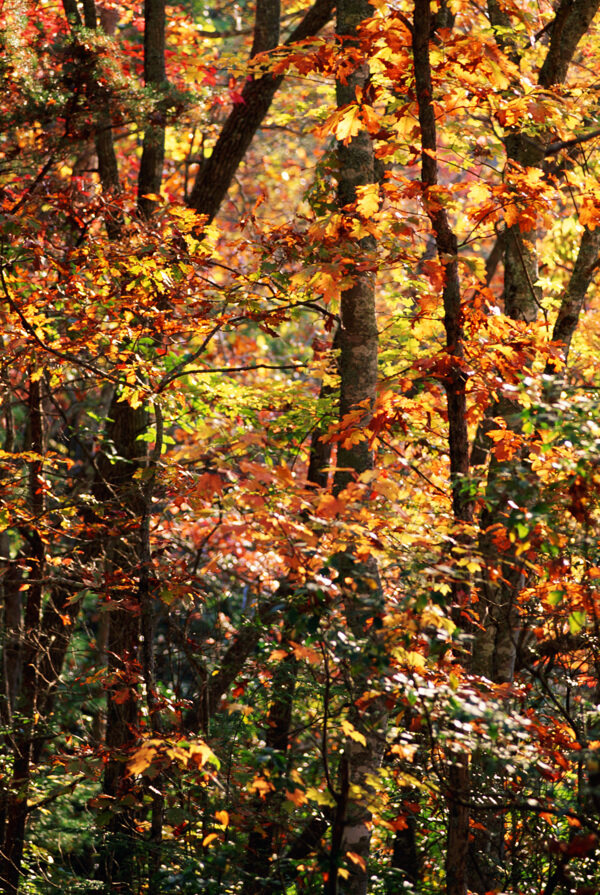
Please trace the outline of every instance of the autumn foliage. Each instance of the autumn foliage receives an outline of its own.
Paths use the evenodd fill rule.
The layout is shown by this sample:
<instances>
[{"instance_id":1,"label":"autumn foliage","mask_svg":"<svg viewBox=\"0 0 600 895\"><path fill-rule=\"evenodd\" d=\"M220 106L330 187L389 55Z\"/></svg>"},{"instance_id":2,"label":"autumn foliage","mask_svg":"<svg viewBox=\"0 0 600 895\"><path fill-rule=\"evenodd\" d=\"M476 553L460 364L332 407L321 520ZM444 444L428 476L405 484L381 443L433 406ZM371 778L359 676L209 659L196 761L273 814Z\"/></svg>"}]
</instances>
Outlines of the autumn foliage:
<instances>
[{"instance_id":1,"label":"autumn foliage","mask_svg":"<svg viewBox=\"0 0 600 895\"><path fill-rule=\"evenodd\" d=\"M595 282L600 249L598 0L488 0L357 0L199 4L6 0L0 11L0 596L0 889L8 895L75 892L262 895L436 893L590 894L600 890L600 539L599 306Z\"/></svg>"}]
</instances>

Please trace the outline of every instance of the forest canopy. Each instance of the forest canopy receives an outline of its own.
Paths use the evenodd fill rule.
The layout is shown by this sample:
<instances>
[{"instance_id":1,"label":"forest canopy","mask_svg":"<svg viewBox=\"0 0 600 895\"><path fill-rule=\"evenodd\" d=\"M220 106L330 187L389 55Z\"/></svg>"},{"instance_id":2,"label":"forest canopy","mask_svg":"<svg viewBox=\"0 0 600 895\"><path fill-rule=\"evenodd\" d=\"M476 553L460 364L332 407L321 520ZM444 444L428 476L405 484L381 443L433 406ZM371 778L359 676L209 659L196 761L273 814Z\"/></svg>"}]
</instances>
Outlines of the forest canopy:
<instances>
[{"instance_id":1,"label":"forest canopy","mask_svg":"<svg viewBox=\"0 0 600 895\"><path fill-rule=\"evenodd\" d=\"M600 306L596 283L600 249L599 0L329 0L183 1L5 0L0 11L0 890L8 895L78 893L215 895L592 894L600 891L600 415Z\"/></svg>"}]
</instances>

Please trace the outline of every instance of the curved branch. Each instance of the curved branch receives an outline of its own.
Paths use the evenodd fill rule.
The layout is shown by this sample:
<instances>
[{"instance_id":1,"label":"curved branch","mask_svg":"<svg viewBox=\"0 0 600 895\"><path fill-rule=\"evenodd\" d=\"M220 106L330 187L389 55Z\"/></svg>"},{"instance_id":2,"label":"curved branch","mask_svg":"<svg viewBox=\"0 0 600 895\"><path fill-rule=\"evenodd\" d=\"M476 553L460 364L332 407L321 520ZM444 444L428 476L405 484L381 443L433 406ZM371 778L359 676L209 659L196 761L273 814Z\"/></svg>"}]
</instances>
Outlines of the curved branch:
<instances>
[{"instance_id":1,"label":"curved branch","mask_svg":"<svg viewBox=\"0 0 600 895\"><path fill-rule=\"evenodd\" d=\"M284 76L267 73L262 78L248 78L243 88L240 102L235 103L224 125L211 155L200 164L188 203L190 207L211 220L215 217L228 191L236 171L269 109L276 92L284 80ZM286 42L286 47L316 34L330 20L335 4L334 0L316 0Z\"/></svg>"}]
</instances>

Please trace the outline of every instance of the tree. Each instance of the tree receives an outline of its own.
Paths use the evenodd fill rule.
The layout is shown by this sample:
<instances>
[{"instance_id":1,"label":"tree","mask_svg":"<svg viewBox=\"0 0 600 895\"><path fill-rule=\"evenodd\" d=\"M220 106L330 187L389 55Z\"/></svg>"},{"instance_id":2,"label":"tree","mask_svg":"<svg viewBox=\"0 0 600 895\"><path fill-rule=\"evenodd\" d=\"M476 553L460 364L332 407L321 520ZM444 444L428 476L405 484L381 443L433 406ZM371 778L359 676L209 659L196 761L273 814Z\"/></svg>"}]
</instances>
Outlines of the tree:
<instances>
[{"instance_id":1,"label":"tree","mask_svg":"<svg viewBox=\"0 0 600 895\"><path fill-rule=\"evenodd\" d=\"M0 876L5 893L55 891L261 893L524 892L595 892L598 825L598 483L596 271L599 253L595 1L508 4L337 2L318 0L308 9L260 0L253 6L147 3L137 6L64 0L64 5L9 2L1 12L3 92L1 152L2 434L1 448L2 732Z\"/></svg>"}]
</instances>

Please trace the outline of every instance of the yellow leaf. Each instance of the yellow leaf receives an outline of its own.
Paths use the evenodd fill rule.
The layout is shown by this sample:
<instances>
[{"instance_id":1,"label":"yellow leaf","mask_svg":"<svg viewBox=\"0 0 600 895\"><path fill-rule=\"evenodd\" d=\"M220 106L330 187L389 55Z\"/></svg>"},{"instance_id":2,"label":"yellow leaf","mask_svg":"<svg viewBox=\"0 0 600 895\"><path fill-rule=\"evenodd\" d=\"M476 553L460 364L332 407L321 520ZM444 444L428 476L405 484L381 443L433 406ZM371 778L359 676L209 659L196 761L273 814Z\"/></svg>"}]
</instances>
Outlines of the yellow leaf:
<instances>
[{"instance_id":1,"label":"yellow leaf","mask_svg":"<svg viewBox=\"0 0 600 895\"><path fill-rule=\"evenodd\" d=\"M357 135L363 127L363 124L360 115L359 106L353 105L346 109L343 113L339 120L335 129L335 135L337 139L347 145L353 137Z\"/></svg>"},{"instance_id":2,"label":"yellow leaf","mask_svg":"<svg viewBox=\"0 0 600 895\"><path fill-rule=\"evenodd\" d=\"M488 200L490 193L488 185L480 182L476 182L470 187L468 197L469 195L469 202L473 204L478 204Z\"/></svg>"},{"instance_id":3,"label":"yellow leaf","mask_svg":"<svg viewBox=\"0 0 600 895\"><path fill-rule=\"evenodd\" d=\"M192 743L189 747L189 758L195 762L200 768L209 761L215 763L219 762L213 752L207 744L202 741L196 743Z\"/></svg>"},{"instance_id":4,"label":"yellow leaf","mask_svg":"<svg viewBox=\"0 0 600 895\"><path fill-rule=\"evenodd\" d=\"M365 736L354 728L354 726L348 721L345 719L341 721L341 726L344 733L348 737L366 747L367 743Z\"/></svg>"},{"instance_id":5,"label":"yellow leaf","mask_svg":"<svg viewBox=\"0 0 600 895\"><path fill-rule=\"evenodd\" d=\"M314 787L309 787L306 791L306 797L320 805L333 807L336 803L334 798L329 791L318 790Z\"/></svg>"},{"instance_id":6,"label":"yellow leaf","mask_svg":"<svg viewBox=\"0 0 600 895\"><path fill-rule=\"evenodd\" d=\"M130 776L142 774L152 763L158 751L155 745L151 742L147 742L142 745L134 754L127 764L127 775Z\"/></svg>"},{"instance_id":7,"label":"yellow leaf","mask_svg":"<svg viewBox=\"0 0 600 895\"><path fill-rule=\"evenodd\" d=\"M434 606L429 606L424 609L421 615L421 626L425 627L430 625L437 628L445 631L449 634L453 634L457 626L449 619L444 616L441 610ZM472 564L469 560L466 567L471 571L478 571L479 567L477 564L474 569L469 568Z\"/></svg>"},{"instance_id":8,"label":"yellow leaf","mask_svg":"<svg viewBox=\"0 0 600 895\"><path fill-rule=\"evenodd\" d=\"M357 187L356 191L357 195L356 208L361 215L368 218L378 211L380 199L379 196L379 188L378 184L370 184Z\"/></svg>"},{"instance_id":9,"label":"yellow leaf","mask_svg":"<svg viewBox=\"0 0 600 895\"><path fill-rule=\"evenodd\" d=\"M394 657L401 663L409 667L420 669L424 669L426 666L425 658L419 653L415 651L408 651L402 647L397 647L393 652Z\"/></svg>"}]
</instances>

